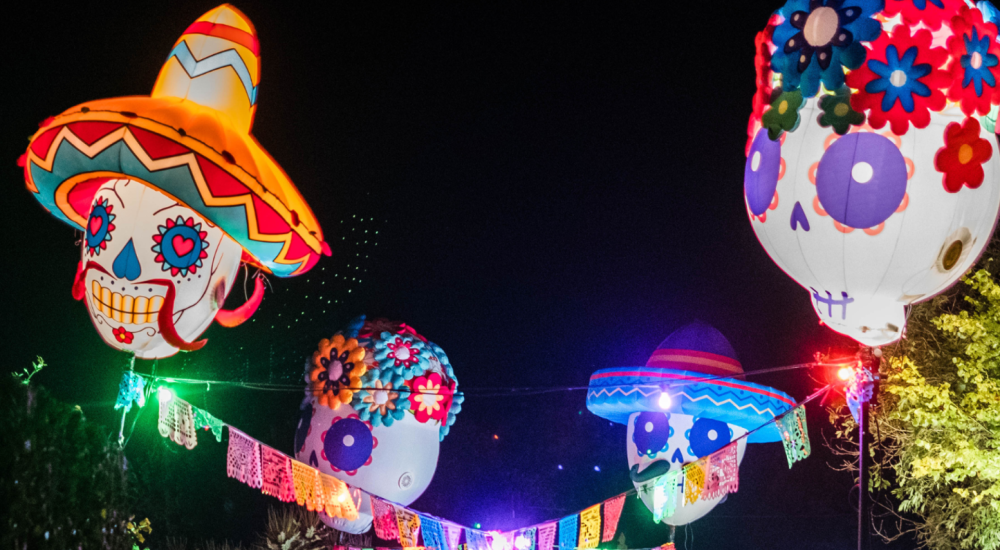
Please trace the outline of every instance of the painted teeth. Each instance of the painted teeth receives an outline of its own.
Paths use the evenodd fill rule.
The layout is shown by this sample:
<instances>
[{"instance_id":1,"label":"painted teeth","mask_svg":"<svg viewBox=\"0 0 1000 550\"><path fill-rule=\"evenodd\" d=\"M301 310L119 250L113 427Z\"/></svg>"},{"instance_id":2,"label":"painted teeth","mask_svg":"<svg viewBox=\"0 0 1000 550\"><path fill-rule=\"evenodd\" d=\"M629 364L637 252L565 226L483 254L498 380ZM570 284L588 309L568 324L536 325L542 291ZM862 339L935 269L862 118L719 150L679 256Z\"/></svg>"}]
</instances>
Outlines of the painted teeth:
<instances>
[{"instance_id":1,"label":"painted teeth","mask_svg":"<svg viewBox=\"0 0 1000 550\"><path fill-rule=\"evenodd\" d=\"M108 317L117 322L128 324L139 324L156 322L158 313L163 303L163 297L159 296L148 297L144 296L136 297L115 292L101 285L96 281L92 281L92 298L94 307Z\"/></svg>"}]
</instances>

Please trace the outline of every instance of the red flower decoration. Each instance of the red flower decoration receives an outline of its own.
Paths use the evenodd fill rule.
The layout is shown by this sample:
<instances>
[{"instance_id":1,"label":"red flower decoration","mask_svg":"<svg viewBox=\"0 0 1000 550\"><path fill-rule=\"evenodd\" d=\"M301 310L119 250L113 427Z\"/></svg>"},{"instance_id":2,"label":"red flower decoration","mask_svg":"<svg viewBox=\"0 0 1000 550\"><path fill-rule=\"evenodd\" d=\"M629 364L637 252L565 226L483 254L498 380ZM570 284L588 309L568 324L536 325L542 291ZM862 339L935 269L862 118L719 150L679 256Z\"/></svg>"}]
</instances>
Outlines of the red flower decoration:
<instances>
[{"instance_id":1,"label":"red flower decoration","mask_svg":"<svg viewBox=\"0 0 1000 550\"><path fill-rule=\"evenodd\" d=\"M134 341L134 336L132 332L128 331L122 327L118 327L113 330L113 334L118 342L126 344L130 344Z\"/></svg>"},{"instance_id":2,"label":"red flower decoration","mask_svg":"<svg viewBox=\"0 0 1000 550\"><path fill-rule=\"evenodd\" d=\"M944 138L945 146L938 150L935 156L935 168L944 174L943 183L945 190L951 193L957 193L964 185L972 189L980 187L984 180L984 172L982 165L992 157L992 145L985 139L980 138L980 122L975 118L967 118L961 125L955 121L946 127Z\"/></svg>"},{"instance_id":3,"label":"red flower decoration","mask_svg":"<svg viewBox=\"0 0 1000 550\"><path fill-rule=\"evenodd\" d=\"M415 378L406 384L412 389L409 398L414 415L418 422L425 423L432 419L440 421L446 421L450 410L454 391L454 381L450 385L437 373L430 373L429 375Z\"/></svg>"},{"instance_id":4,"label":"red flower decoration","mask_svg":"<svg viewBox=\"0 0 1000 550\"><path fill-rule=\"evenodd\" d=\"M938 30L944 22L949 20L964 4L964 0L886 0L884 9L882 13L886 18L891 18L899 14L903 21L911 25L922 23L931 30Z\"/></svg>"},{"instance_id":5,"label":"red flower decoration","mask_svg":"<svg viewBox=\"0 0 1000 550\"><path fill-rule=\"evenodd\" d=\"M947 45L950 55L949 71L951 76L951 85L947 92L948 100L960 103L963 113L967 116L972 116L977 112L982 115L987 115L991 108L991 100L995 102L1000 98L1000 66L997 61L1000 56L1000 47L997 43L998 27L992 23L984 22L981 10L962 6L960 13L951 19L951 26L954 33L948 40Z\"/></svg>"},{"instance_id":6,"label":"red flower decoration","mask_svg":"<svg viewBox=\"0 0 1000 550\"><path fill-rule=\"evenodd\" d=\"M394 360L395 367L402 366L405 368L410 368L419 361L420 350L415 348L412 341L409 341L396 337L393 342L388 342L386 345L390 352L387 357Z\"/></svg>"},{"instance_id":7,"label":"red flower decoration","mask_svg":"<svg viewBox=\"0 0 1000 550\"><path fill-rule=\"evenodd\" d=\"M947 103L942 89L950 85L950 76L943 67L948 58L948 51L943 48L935 48L931 46L933 38L929 30L921 29L911 36L910 27L898 24L891 33L883 32L878 39L866 46L868 60L860 67L846 76L846 83L857 92L852 95L852 107L859 112L869 111L868 122L873 128L880 129L890 122L892 132L899 136L905 134L911 122L917 128L926 128L930 121L930 111L941 111Z\"/></svg>"},{"instance_id":8,"label":"red flower decoration","mask_svg":"<svg viewBox=\"0 0 1000 550\"><path fill-rule=\"evenodd\" d=\"M753 140L761 126L761 119L764 111L771 104L772 88L772 72L770 66L773 48L772 37L774 29L781 21L781 17L774 13L764 30L757 33L755 40L756 91L753 98L752 111L747 130L748 136L746 148L746 154L748 154Z\"/></svg>"}]
</instances>

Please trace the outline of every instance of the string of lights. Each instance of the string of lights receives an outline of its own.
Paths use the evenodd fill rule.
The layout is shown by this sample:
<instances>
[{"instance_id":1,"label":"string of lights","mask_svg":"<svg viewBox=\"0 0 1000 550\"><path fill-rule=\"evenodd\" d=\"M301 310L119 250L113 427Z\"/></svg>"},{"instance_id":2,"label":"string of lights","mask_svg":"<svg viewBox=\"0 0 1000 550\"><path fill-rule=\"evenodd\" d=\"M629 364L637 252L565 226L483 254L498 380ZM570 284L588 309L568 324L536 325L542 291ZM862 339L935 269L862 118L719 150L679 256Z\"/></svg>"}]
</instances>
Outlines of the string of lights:
<instances>
[{"instance_id":1,"label":"string of lights","mask_svg":"<svg viewBox=\"0 0 1000 550\"><path fill-rule=\"evenodd\" d=\"M605 388L626 387L637 387L655 389L671 388L720 380L811 368L830 368L845 369L845 364L852 363L857 359L847 358L790 365L750 371L735 375L731 374L707 377L694 377L671 380L662 384L626 384L601 386ZM260 391L301 392L307 387L303 384L287 384L223 380L211 380L165 376L158 376L153 374L135 373L150 382L173 384L196 385L205 385L209 391L212 385ZM453 395L484 397L508 397L514 394L524 396L588 390L590 386L555 386L553 387L494 387L464 388ZM393 390L402 393L434 394L434 391L423 391L405 387ZM356 390L376 391L381 389L372 387L358 387L349 389Z\"/></svg>"}]
</instances>

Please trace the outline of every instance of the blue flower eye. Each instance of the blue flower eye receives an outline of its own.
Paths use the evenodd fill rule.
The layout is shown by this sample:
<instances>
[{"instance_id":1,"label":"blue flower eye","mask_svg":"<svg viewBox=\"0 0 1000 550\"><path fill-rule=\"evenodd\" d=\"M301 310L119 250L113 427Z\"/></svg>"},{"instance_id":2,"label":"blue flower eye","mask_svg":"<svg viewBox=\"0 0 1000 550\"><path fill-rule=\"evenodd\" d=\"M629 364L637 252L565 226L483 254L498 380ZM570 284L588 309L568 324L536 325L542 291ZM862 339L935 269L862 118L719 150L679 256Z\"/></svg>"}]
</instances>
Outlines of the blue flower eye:
<instances>
[{"instance_id":1,"label":"blue flower eye","mask_svg":"<svg viewBox=\"0 0 1000 550\"><path fill-rule=\"evenodd\" d=\"M355 414L350 417L335 419L329 430L323 434L323 458L329 462L335 469L351 473L370 462L372 452L376 443L368 424L359 420Z\"/></svg>"},{"instance_id":2,"label":"blue flower eye","mask_svg":"<svg viewBox=\"0 0 1000 550\"><path fill-rule=\"evenodd\" d=\"M690 449L696 457L701 457L706 456L720 449L731 442L731 433L728 425L724 422L708 418L698 418L694 423L688 434L690 445Z\"/></svg>"},{"instance_id":3,"label":"blue flower eye","mask_svg":"<svg viewBox=\"0 0 1000 550\"><path fill-rule=\"evenodd\" d=\"M203 264L202 260L207 258L207 249L210 244L206 241L207 233L201 230L201 223L197 223L193 217L185 219L179 215L175 220L168 219L164 225L158 226L158 234L153 236L155 244L151 249L157 254L155 261L161 263L163 271L170 271L172 276L185 276L189 273L195 273Z\"/></svg>"},{"instance_id":4,"label":"blue flower eye","mask_svg":"<svg viewBox=\"0 0 1000 550\"><path fill-rule=\"evenodd\" d=\"M107 245L112 239L111 233L115 228L113 221L116 217L112 212L114 206L108 204L108 200L98 198L93 206L85 231L87 249L90 256L100 255L101 250L106 249Z\"/></svg>"},{"instance_id":5,"label":"blue flower eye","mask_svg":"<svg viewBox=\"0 0 1000 550\"><path fill-rule=\"evenodd\" d=\"M640 456L645 455L651 458L666 448L669 438L674 432L669 423L669 414L657 412L642 412L637 415L634 421L632 437Z\"/></svg>"}]
</instances>

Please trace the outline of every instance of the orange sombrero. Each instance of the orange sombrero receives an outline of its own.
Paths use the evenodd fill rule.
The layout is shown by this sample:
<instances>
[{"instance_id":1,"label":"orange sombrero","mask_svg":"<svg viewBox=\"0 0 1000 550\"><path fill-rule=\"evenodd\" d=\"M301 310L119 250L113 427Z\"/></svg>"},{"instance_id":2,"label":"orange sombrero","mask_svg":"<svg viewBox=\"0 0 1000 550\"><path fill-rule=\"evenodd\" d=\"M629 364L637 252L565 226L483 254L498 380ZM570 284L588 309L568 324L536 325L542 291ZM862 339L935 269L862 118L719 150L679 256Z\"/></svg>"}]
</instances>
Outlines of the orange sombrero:
<instances>
[{"instance_id":1,"label":"orange sombrero","mask_svg":"<svg viewBox=\"0 0 1000 550\"><path fill-rule=\"evenodd\" d=\"M244 260L281 277L302 274L313 266L321 254L331 254L315 216L289 177L250 133L256 109L260 70L259 45L256 32L248 17L226 3L206 13L185 30L163 65L150 96L135 96L92 101L76 106L42 123L21 160L27 187L49 212L78 229L85 227L95 190L109 177L126 177L137 180L179 201L222 229L244 248Z\"/></svg>"}]
</instances>

